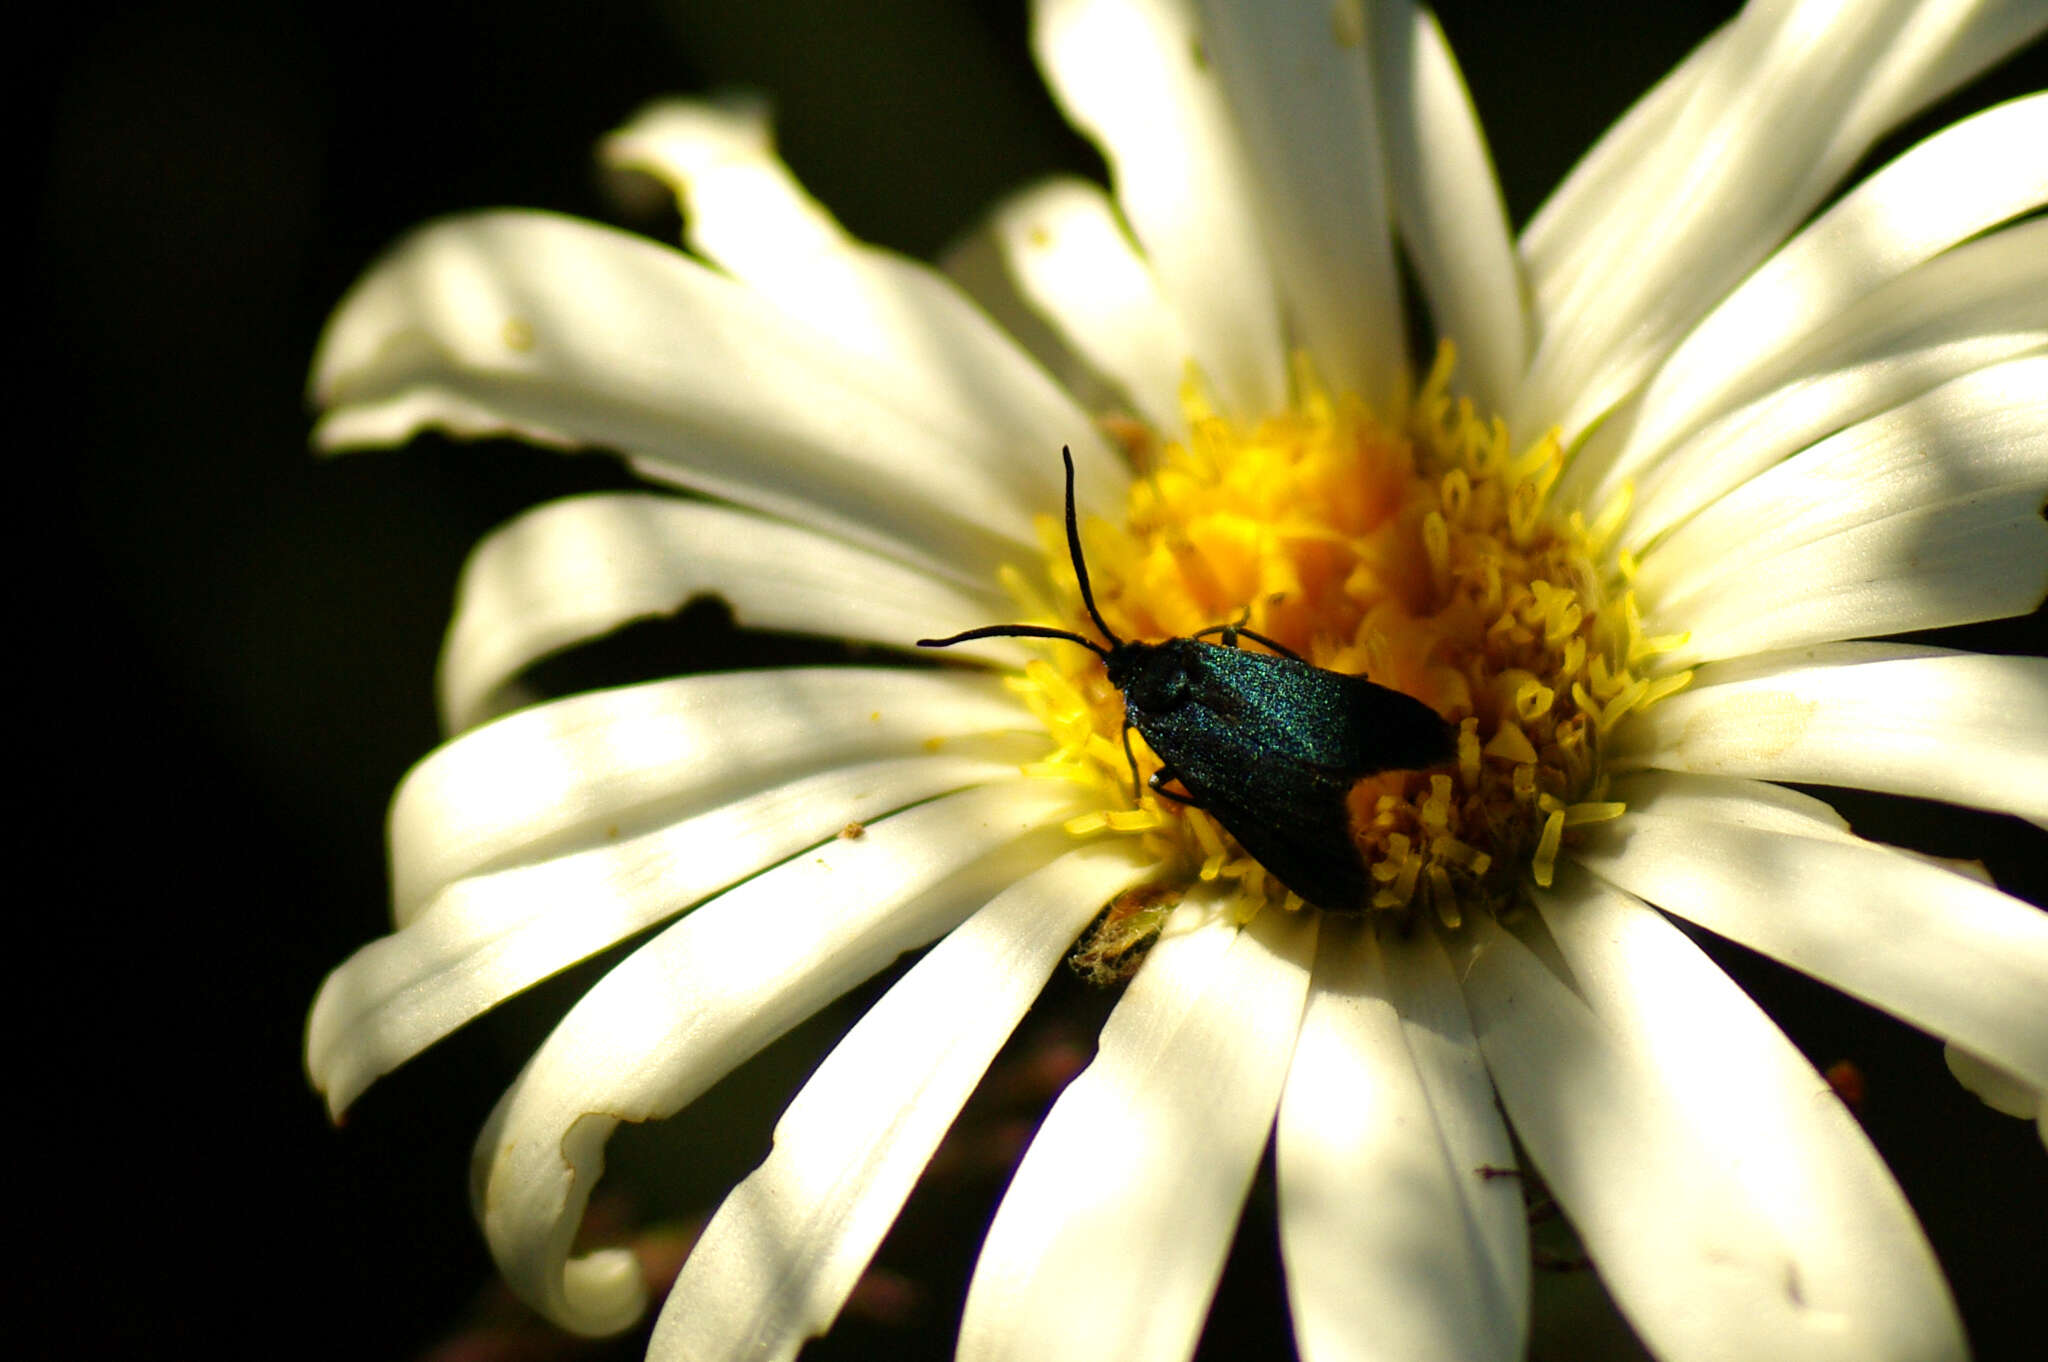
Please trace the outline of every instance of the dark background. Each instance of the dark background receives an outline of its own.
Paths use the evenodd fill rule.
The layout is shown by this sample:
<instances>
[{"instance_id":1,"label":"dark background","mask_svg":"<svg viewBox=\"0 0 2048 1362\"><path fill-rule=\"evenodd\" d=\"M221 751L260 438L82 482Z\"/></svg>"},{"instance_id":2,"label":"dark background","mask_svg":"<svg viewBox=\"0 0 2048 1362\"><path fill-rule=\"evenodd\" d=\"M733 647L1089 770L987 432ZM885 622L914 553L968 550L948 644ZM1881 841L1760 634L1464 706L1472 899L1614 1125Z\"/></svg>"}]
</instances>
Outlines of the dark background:
<instances>
[{"instance_id":1,"label":"dark background","mask_svg":"<svg viewBox=\"0 0 2048 1362\"><path fill-rule=\"evenodd\" d=\"M422 219L471 207L519 203L620 220L593 171L592 142L653 96L746 83L774 94L786 158L856 234L929 257L1005 190L1054 169L1099 174L1099 161L1063 126L1032 71L1013 0L758 0L306 6L227 0L53 10L60 41L15 51L31 96L29 319L17 501L27 820L15 853L46 888L18 894L17 995L33 1100L14 1174L30 1188L15 1235L41 1262L15 1340L57 1356L411 1358L463 1326L491 1274L464 1200L468 1142L526 1043L473 1029L377 1087L337 1131L301 1075L299 1027L321 974L383 928L382 806L399 774L433 745L432 664L462 554L492 524L548 495L619 481L607 462L425 440L404 452L318 461L307 450L302 378L325 311L382 246ZM2039 1281L2048 1261L2048 1162L2029 1127L1987 1112L1948 1080L1934 1042L1785 971L1732 950L1721 953L1817 1063L1853 1059L1870 1083L1865 1122L1927 1225L1984 1358L2011 1357L2039 1338ZM1723 16L1724 4L1448 7L1443 17L1478 101L1518 224L1606 124ZM2042 901L2041 839L2014 821L1894 801L1844 801L1859 831L1949 854L1980 856L2016 891ZM1285 1346L1260 1225L1233 1264L1207 1355L1256 1357ZM816 1036L722 1099L746 1117L697 1175L715 1187L746 1169ZM905 1333L849 1327L829 1351L944 1347L957 1306L947 1265ZM1915 125L1915 137L1972 107L2046 84L2038 49ZM2039 617L1949 637L1992 651L2040 651ZM739 647L711 619L688 639L714 664ZM574 982L528 1004L500 1030L532 1030ZM963 1260L993 1184L966 1211L950 1257Z\"/></svg>"}]
</instances>

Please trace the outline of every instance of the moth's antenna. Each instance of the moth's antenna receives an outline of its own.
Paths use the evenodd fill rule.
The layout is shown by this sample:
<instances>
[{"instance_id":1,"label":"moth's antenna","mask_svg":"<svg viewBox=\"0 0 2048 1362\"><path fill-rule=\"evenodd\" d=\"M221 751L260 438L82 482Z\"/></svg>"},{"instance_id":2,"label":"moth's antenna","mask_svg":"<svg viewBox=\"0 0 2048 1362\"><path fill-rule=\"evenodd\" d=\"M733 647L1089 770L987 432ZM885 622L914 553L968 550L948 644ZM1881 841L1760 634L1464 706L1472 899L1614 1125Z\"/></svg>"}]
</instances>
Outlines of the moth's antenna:
<instances>
[{"instance_id":1,"label":"moth's antenna","mask_svg":"<svg viewBox=\"0 0 2048 1362\"><path fill-rule=\"evenodd\" d=\"M1107 661L1109 654L1107 649L1079 634L1043 626L1017 624L980 627L941 639L920 639L915 642L921 647L944 647L974 639L992 637L1028 637L1049 638L1073 642L1085 647Z\"/></svg>"},{"instance_id":2,"label":"moth's antenna","mask_svg":"<svg viewBox=\"0 0 2048 1362\"><path fill-rule=\"evenodd\" d=\"M1104 620L1095 602L1078 532L1075 491L1075 470L1069 446L1063 446L1062 455L1065 471L1065 525L1071 560L1076 571L1079 588L1087 611L1101 632L1113 647L1122 645L1123 641L1115 635Z\"/></svg>"},{"instance_id":3,"label":"moth's antenna","mask_svg":"<svg viewBox=\"0 0 2048 1362\"><path fill-rule=\"evenodd\" d=\"M1108 627L1095 603L1080 544L1075 499L1075 472L1070 449L1063 446L1062 453L1065 470L1065 524L1068 543L1081 594L1088 613L1113 648L1124 644ZM1073 642L1085 647L1107 662L1112 650L1077 633L1044 626L1013 624L978 627L941 639L921 639L916 641L919 647L944 647L975 639L993 637L1022 637L1047 638Z\"/></svg>"}]
</instances>

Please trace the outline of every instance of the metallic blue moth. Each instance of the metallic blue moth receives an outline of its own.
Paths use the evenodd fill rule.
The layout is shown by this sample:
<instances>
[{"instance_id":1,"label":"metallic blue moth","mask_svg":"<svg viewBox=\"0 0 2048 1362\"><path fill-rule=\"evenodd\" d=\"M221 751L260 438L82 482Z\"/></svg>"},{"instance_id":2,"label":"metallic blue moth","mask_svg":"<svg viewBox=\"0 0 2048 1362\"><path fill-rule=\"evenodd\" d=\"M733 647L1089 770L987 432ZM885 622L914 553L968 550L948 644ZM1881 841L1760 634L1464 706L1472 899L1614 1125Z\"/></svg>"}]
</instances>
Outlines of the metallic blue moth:
<instances>
[{"instance_id":1,"label":"metallic blue moth","mask_svg":"<svg viewBox=\"0 0 2048 1362\"><path fill-rule=\"evenodd\" d=\"M1071 452L1063 449L1066 475L1065 531L1083 602L1107 646L1074 632L1027 624L984 626L945 638L917 640L920 647L943 647L983 637L1041 637L1074 642L1097 654L1125 703L1125 750L1130 759L1128 731L1135 727L1162 763L1149 784L1160 796L1204 809L1277 879L1307 902L1334 912L1361 911L1370 899L1370 878L1351 829L1346 795L1358 779L1381 772L1424 768L1449 762L1455 754L1456 729L1422 701L1359 677L1316 667L1279 643L1240 625L1220 625L1156 643L1121 639L1106 624L1095 601L1079 541ZM1246 637L1274 651L1261 654L1240 649L1238 639Z\"/></svg>"}]
</instances>

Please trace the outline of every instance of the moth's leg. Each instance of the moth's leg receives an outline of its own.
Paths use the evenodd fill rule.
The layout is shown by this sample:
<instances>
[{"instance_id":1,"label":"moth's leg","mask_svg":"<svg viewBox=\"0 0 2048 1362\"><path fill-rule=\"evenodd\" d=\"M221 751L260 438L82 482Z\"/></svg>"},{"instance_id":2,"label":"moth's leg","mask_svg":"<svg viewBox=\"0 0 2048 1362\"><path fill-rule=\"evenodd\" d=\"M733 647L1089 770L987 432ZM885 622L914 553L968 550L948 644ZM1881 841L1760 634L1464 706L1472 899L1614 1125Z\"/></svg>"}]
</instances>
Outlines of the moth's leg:
<instances>
[{"instance_id":1,"label":"moth's leg","mask_svg":"<svg viewBox=\"0 0 2048 1362\"><path fill-rule=\"evenodd\" d=\"M1232 623L1208 627L1197 631L1189 637L1197 639L1213 635L1220 635L1220 646L1232 648L1238 647L1238 635L1249 632L1245 629L1250 617L1250 604L1247 602L1238 620Z\"/></svg>"},{"instance_id":2,"label":"moth's leg","mask_svg":"<svg viewBox=\"0 0 2048 1362\"><path fill-rule=\"evenodd\" d=\"M1190 638L1200 638L1212 635L1220 635L1220 646L1239 648L1239 636L1250 638L1278 654L1297 661L1307 662L1297 652L1272 639L1247 627L1251 607L1247 604L1239 620L1234 623L1209 627L1192 634Z\"/></svg>"},{"instance_id":3,"label":"moth's leg","mask_svg":"<svg viewBox=\"0 0 2048 1362\"><path fill-rule=\"evenodd\" d=\"M1121 742L1132 777L1133 804L1136 805L1141 799L1138 771L1129 740L1133 726L1127 716L1121 729Z\"/></svg>"},{"instance_id":4,"label":"moth's leg","mask_svg":"<svg viewBox=\"0 0 2048 1362\"><path fill-rule=\"evenodd\" d=\"M1166 781L1178 779L1178 773L1163 764L1149 780L1149 787L1159 796L1187 806L1198 807L1196 800L1190 796L1177 793L1165 788Z\"/></svg>"},{"instance_id":5,"label":"moth's leg","mask_svg":"<svg viewBox=\"0 0 2048 1362\"><path fill-rule=\"evenodd\" d=\"M1250 638L1278 654L1294 660L1306 663L1306 659L1293 650L1271 638L1241 626L1235 626L1233 630L1234 634Z\"/></svg>"}]
</instances>

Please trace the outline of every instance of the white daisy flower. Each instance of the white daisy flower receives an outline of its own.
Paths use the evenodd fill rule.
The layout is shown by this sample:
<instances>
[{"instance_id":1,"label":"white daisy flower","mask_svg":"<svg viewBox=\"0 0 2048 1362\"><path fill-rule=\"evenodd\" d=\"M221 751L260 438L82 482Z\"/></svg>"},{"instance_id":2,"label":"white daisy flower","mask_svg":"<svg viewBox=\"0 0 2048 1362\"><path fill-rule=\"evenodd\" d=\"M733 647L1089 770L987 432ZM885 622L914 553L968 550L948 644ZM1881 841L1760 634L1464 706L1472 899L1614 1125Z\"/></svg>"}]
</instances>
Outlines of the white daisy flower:
<instances>
[{"instance_id":1,"label":"white daisy flower","mask_svg":"<svg viewBox=\"0 0 2048 1362\"><path fill-rule=\"evenodd\" d=\"M315 361L323 447L393 445L426 428L617 451L651 481L711 495L597 494L540 507L488 537L467 566L439 682L450 739L404 779L389 818L396 929L329 977L309 1021L308 1066L337 1113L379 1076L541 978L665 922L573 1006L504 1096L476 1149L477 1215L509 1283L548 1318L582 1334L625 1328L647 1305L630 1257L570 1247L615 1127L670 1116L789 1028L911 950L930 948L843 1039L782 1116L772 1152L713 1215L660 1313L654 1358L789 1357L832 1322L963 1101L1064 956L1130 977L1091 1062L1051 1106L982 1244L958 1334L962 1359L1187 1358L1269 1138L1291 1310L1305 1358L1515 1358L1525 1345L1531 1262L1514 1146L1526 1151L1651 1351L1668 1358L1932 1358L1965 1352L1950 1293L1902 1195L1829 1086L1671 919L1758 949L1946 1040L1963 1081L2048 1132L2048 916L1951 867L1857 838L1827 804L1776 782L1863 787L2048 819L2048 665L1868 639L2029 612L2048 584L2048 95L1996 106L1927 138L1821 208L1877 137L2048 26L2039 3L1754 4L1709 39L1616 125L1513 240L1459 73L1431 14L1407 3L1040 0L1032 40L1054 94L1108 158L1114 184L1043 183L1000 206L949 276L851 241L777 162L762 112L736 103L656 105L606 142L607 159L668 181L684 199L691 255L580 220L502 211L432 223L395 248L341 304ZM1095 652L1070 642L979 637L958 647L982 664L693 675L506 711L530 663L708 592L749 625L890 645L1019 620L1096 639L1062 533L1061 446L1070 446L1100 623L1150 641L1237 623L1320 666L1413 695L1456 726L1450 760L1251 810L1260 825L1320 814L1316 848L1359 869L1359 900L1310 906L1203 810L1133 785L1120 699ZM1396 238L1446 347L1409 355Z\"/></svg>"}]
</instances>

